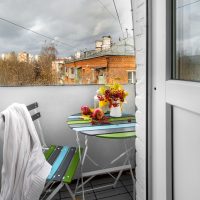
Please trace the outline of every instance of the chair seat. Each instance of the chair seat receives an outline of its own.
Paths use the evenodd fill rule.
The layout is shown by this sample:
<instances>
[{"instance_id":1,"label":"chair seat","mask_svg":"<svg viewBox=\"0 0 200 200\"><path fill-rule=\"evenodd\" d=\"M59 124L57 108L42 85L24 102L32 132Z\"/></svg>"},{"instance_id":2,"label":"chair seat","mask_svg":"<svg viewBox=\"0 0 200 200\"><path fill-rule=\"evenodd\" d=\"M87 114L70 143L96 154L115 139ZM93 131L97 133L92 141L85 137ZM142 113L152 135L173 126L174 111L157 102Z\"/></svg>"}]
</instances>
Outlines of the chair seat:
<instances>
[{"instance_id":1,"label":"chair seat","mask_svg":"<svg viewBox=\"0 0 200 200\"><path fill-rule=\"evenodd\" d=\"M52 166L51 172L50 173L47 179L47 181L57 181L67 183L71 183L75 174L76 170L80 160L79 157L79 149L75 147L51 145L48 150L47 149L44 153L46 159ZM80 153L82 153L82 148Z\"/></svg>"}]
</instances>

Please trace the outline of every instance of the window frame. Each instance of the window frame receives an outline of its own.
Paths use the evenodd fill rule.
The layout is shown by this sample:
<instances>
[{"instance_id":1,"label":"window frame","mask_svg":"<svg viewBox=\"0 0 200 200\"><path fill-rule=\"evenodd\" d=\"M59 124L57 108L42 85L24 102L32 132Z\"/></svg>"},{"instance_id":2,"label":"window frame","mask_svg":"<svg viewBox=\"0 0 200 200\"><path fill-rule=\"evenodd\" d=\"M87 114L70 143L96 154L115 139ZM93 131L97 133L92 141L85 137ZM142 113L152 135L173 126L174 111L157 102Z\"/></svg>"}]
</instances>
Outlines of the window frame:
<instances>
[{"instance_id":1,"label":"window frame","mask_svg":"<svg viewBox=\"0 0 200 200\"><path fill-rule=\"evenodd\" d=\"M127 70L128 78L128 83L126 84L135 84L136 82L136 71L134 70ZM131 79L129 79L129 73L131 73ZM130 81L130 82L129 83L129 81Z\"/></svg>"}]
</instances>

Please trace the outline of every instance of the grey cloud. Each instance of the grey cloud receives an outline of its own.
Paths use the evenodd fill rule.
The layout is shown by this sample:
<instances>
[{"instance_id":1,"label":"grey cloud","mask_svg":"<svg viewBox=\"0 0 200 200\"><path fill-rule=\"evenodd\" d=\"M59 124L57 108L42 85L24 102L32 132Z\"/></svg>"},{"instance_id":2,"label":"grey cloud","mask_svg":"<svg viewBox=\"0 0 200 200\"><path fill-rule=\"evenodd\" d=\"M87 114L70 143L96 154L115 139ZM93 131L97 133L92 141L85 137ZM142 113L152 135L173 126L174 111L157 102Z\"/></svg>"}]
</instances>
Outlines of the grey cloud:
<instances>
[{"instance_id":1,"label":"grey cloud","mask_svg":"<svg viewBox=\"0 0 200 200\"><path fill-rule=\"evenodd\" d=\"M66 56L73 53L75 50L87 48L88 49L94 48L94 43L96 39L98 39L104 35L111 35L116 41L121 35L120 29L117 21L101 6L97 0L60 0L56 1L52 0L36 0L32 1L22 0L1 0L0 7L1 13L0 17L7 19L23 26L34 30L42 34L52 37L69 44L73 46L73 48L69 46L63 46L57 43L57 48L60 56ZM50 42L50 40L43 38L32 33L6 23L0 20L0 53L14 50L17 51L28 51L34 54L39 53L42 45L45 41ZM123 28L128 28L131 34L131 23L130 0L116 0L116 4L118 8ZM104 5L116 16L112 0L101 0Z\"/></svg>"}]
</instances>

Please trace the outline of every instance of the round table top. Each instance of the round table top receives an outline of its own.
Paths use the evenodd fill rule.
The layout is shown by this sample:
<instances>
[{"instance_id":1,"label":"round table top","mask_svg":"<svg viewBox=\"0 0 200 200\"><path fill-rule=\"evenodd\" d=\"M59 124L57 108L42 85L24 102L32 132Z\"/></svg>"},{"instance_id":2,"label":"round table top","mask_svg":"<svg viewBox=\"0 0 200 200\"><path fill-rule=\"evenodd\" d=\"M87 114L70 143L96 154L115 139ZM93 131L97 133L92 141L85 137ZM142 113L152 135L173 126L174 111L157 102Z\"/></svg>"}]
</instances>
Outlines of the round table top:
<instances>
[{"instance_id":1,"label":"round table top","mask_svg":"<svg viewBox=\"0 0 200 200\"><path fill-rule=\"evenodd\" d=\"M105 124L98 123L93 125L91 122L91 119L83 117L80 113L76 114L75 114L68 117L67 123L70 128L75 131L82 134L99 137L100 138L115 139L119 139L136 137L135 128L136 123L135 122L135 116L130 114L124 114L123 113L121 117L110 117L109 114L106 114L109 123Z\"/></svg>"}]
</instances>

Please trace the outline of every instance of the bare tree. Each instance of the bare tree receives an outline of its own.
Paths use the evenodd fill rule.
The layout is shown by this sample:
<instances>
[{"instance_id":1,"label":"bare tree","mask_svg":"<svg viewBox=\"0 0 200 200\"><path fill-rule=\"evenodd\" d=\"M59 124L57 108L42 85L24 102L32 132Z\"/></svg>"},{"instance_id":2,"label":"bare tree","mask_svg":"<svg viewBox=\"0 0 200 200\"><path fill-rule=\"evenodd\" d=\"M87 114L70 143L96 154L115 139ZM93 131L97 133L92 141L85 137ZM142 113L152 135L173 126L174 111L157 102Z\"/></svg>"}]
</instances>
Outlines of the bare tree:
<instances>
[{"instance_id":1,"label":"bare tree","mask_svg":"<svg viewBox=\"0 0 200 200\"><path fill-rule=\"evenodd\" d=\"M14 54L13 52L12 56L11 56L5 60L0 60L0 85L29 85L34 81L33 76L34 78L33 69L33 65L29 63L21 62L18 61L16 56L13 56L17 54Z\"/></svg>"},{"instance_id":2,"label":"bare tree","mask_svg":"<svg viewBox=\"0 0 200 200\"><path fill-rule=\"evenodd\" d=\"M57 76L53 70L52 69L52 60L53 62L56 58L57 54L57 50L54 44L52 43L48 44L46 44L42 47L39 60L36 64L35 67L35 73L36 81L40 84L57 84Z\"/></svg>"},{"instance_id":3,"label":"bare tree","mask_svg":"<svg viewBox=\"0 0 200 200\"><path fill-rule=\"evenodd\" d=\"M56 59L57 51L54 45L53 44L49 44L44 46L43 46L41 51L40 58L38 61L30 62L19 62L17 59L16 53L15 52L11 52L9 58L8 58L4 60L0 59L0 84L1 86L8 85L17 85L15 86L24 85L46 85L57 84L57 77L55 73L52 69L52 61Z\"/></svg>"},{"instance_id":4,"label":"bare tree","mask_svg":"<svg viewBox=\"0 0 200 200\"><path fill-rule=\"evenodd\" d=\"M54 44L55 43L50 43L48 44L44 43L46 44L42 47L40 55L40 59L42 59L49 58L47 59L51 62L56 59L57 53L58 53L56 48Z\"/></svg>"}]
</instances>

